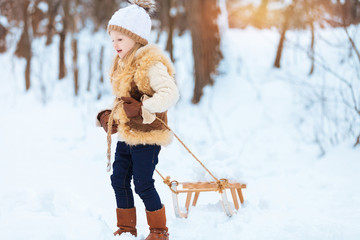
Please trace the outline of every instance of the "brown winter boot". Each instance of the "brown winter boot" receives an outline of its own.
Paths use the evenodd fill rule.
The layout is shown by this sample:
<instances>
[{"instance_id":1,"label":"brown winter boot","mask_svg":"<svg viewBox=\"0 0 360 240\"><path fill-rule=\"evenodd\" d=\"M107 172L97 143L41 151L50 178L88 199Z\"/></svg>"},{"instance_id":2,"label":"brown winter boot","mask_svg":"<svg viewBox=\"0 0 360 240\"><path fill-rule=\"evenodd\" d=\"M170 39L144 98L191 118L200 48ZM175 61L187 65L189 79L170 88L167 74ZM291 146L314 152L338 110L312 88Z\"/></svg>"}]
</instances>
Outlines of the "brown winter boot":
<instances>
[{"instance_id":1,"label":"brown winter boot","mask_svg":"<svg viewBox=\"0 0 360 240\"><path fill-rule=\"evenodd\" d=\"M144 240L169 240L169 236L168 229L166 226L166 220L165 209L164 204L161 209L154 211L146 211L148 226L149 224L150 233L146 239Z\"/></svg>"},{"instance_id":2,"label":"brown winter boot","mask_svg":"<svg viewBox=\"0 0 360 240\"><path fill-rule=\"evenodd\" d=\"M120 235L125 232L129 232L136 237L137 236L136 221L136 208L134 207L135 208L125 209L118 208L116 209L117 217L117 227L119 227L119 228L115 233L114 231L114 235Z\"/></svg>"}]
</instances>

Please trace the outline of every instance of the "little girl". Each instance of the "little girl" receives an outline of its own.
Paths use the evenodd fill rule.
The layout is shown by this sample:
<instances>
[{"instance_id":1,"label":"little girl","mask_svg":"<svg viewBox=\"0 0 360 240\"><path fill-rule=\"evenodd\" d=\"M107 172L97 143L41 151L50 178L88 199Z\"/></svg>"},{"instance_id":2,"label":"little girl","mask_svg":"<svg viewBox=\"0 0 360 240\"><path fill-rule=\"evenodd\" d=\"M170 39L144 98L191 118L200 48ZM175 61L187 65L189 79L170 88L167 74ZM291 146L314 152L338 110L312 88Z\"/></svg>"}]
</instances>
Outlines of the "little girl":
<instances>
[{"instance_id":1,"label":"little girl","mask_svg":"<svg viewBox=\"0 0 360 240\"><path fill-rule=\"evenodd\" d=\"M140 197L144 203L150 232L146 240L169 239L168 229L166 225L165 209L154 186L153 174L158 161L158 156L162 145L169 144L172 138L172 133L162 124L160 120L167 122L167 110L177 102L179 95L174 79L174 69L171 62L158 47L147 43L150 38L151 24L149 13L155 9L154 0L132 0L130 5L115 12L108 24L107 29L117 54L114 61L110 76L113 92L116 97L114 107L119 101L123 101L122 106L113 113L115 123L111 130L112 134L118 132L119 140L117 144L111 181L115 194L117 206L117 224L119 228L113 235L120 235L126 231L137 237L136 222L136 211L130 182L132 177L135 187L135 191ZM107 131L107 124L111 110L103 110L97 116L97 123Z\"/></svg>"}]
</instances>

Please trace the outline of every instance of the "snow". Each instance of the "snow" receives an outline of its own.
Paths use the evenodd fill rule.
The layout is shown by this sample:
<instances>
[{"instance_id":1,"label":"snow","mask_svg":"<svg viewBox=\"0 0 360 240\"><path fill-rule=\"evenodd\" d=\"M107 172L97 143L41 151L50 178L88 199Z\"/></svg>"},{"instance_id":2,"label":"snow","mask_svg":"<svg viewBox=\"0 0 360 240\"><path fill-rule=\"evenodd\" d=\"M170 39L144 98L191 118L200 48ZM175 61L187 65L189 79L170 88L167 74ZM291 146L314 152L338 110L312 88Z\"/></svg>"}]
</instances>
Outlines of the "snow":
<instances>
[{"instance_id":1,"label":"snow","mask_svg":"<svg viewBox=\"0 0 360 240\"><path fill-rule=\"evenodd\" d=\"M245 203L233 217L227 217L221 207L218 193L201 193L196 207L190 207L189 217L185 219L176 219L172 207L171 192L158 175L154 175L157 189L167 210L168 225L171 239L336 239L360 239L360 225L359 148L352 148L352 142L346 141L328 149L326 155L320 158L318 146L307 140L306 135L311 129L299 130L298 117L308 117L291 81L284 81L290 75L304 78L310 64L304 54L293 55L291 50L284 50L284 61L290 64L290 70L273 70L272 65L279 36L275 30L257 30L249 28L244 30L230 29L224 33L223 50L225 58L220 67L221 75L217 76L215 86L205 88L204 97L198 105L191 105L193 83L192 78L191 41L188 33L175 39L176 77L181 93L181 100L169 112L169 125L175 132L217 177L247 183L247 189L243 190ZM33 46L37 51L34 61L33 90L25 93L22 72L26 63L7 53L0 55L1 77L0 100L1 109L0 128L0 239L12 240L21 239L67 239L144 239L148 233L143 203L139 197L135 195L138 218L138 238L123 234L121 238L112 236L112 232L116 230L115 199L110 182L110 174L106 172L106 136L102 129L95 127L94 120L98 109L109 104L112 100L110 85L106 82L104 95L100 101L96 101L99 85L94 83L90 92L86 92L87 72L86 61L89 41L93 40L92 46L105 45L105 77L113 53L104 33L91 36L85 32L79 35L80 57L81 97L73 98L71 75L59 82L52 66L57 66L57 38L51 46L44 48L42 39ZM212 179L175 139L172 144L162 149L157 169L164 175L179 181L211 181ZM93 72L97 71L98 48L93 48ZM71 55L67 55L67 64L71 64ZM117 142L113 136L112 152ZM185 196L180 196L181 203L185 204ZM162 35L161 44L167 39Z\"/></svg>"}]
</instances>

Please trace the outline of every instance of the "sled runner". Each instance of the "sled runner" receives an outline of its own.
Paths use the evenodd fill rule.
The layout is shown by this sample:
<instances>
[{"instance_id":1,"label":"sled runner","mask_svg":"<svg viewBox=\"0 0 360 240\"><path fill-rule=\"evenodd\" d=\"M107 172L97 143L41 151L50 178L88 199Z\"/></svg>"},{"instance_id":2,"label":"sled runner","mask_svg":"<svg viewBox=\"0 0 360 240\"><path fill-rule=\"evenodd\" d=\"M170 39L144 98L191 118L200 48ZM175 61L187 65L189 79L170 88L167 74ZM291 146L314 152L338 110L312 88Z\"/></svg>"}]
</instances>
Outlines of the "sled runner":
<instances>
[{"instance_id":1,"label":"sled runner","mask_svg":"<svg viewBox=\"0 0 360 240\"><path fill-rule=\"evenodd\" d=\"M169 131L171 131L178 140L184 147L194 158L195 160L199 162L204 169L213 177L215 181L207 182L184 182L180 183L174 180L170 182L170 177L168 176L165 178L156 168L155 170L162 178L164 183L169 186L169 187L172 192L172 197L175 215L180 218L187 218L189 212L189 208L193 192L194 196L192 206L196 206L197 201L201 192L218 192L220 195L220 199L223 207L227 215L231 216L236 213L239 208L239 202L237 196L238 195L240 201L240 205L244 203L244 198L241 190L247 188L246 184L241 183L237 182L230 182L226 179L219 179L214 176L205 166L190 150L172 130L160 118L156 117ZM108 146L107 156L108 160L107 169L109 172L111 169L111 132L113 121L113 114L116 109L121 105L123 101L119 101L115 106L112 111L109 118L107 138ZM186 201L185 206L185 212L180 209L178 196L181 193L187 193ZM228 200L226 191L229 190L232 196L234 208Z\"/></svg>"},{"instance_id":2,"label":"sled runner","mask_svg":"<svg viewBox=\"0 0 360 240\"><path fill-rule=\"evenodd\" d=\"M180 218L187 218L189 212L189 208L193 193L195 194L193 199L192 206L196 206L197 201L201 192L209 192L218 190L216 182L187 182L179 183L174 180L171 184L172 193L172 197L175 215ZM227 183L225 187L220 195L221 202L223 207L225 211L228 216L232 216L239 208L239 202L236 193L238 194L241 204L243 204L244 200L241 188L246 188L246 184L236 183ZM181 193L187 193L186 201L185 206L185 212L181 211L179 204L178 195ZM228 188L232 196L235 209L232 207L230 202L228 201L226 191ZM178 189L179 185L182 187ZM225 179L222 181L226 181Z\"/></svg>"}]
</instances>

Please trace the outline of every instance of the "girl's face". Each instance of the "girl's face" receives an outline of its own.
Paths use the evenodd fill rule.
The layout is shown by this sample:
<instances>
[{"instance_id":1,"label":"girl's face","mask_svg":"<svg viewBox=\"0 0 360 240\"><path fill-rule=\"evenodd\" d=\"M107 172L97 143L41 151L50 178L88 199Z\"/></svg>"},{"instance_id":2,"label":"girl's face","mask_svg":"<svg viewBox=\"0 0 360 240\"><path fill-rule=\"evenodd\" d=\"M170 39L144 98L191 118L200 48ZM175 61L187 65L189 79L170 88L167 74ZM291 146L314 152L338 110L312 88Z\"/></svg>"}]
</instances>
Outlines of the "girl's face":
<instances>
[{"instance_id":1,"label":"girl's face","mask_svg":"<svg viewBox=\"0 0 360 240\"><path fill-rule=\"evenodd\" d=\"M111 41L112 39L114 49L118 52L117 53L121 59L133 48L136 42L131 38L117 31L111 31L110 33Z\"/></svg>"}]
</instances>

